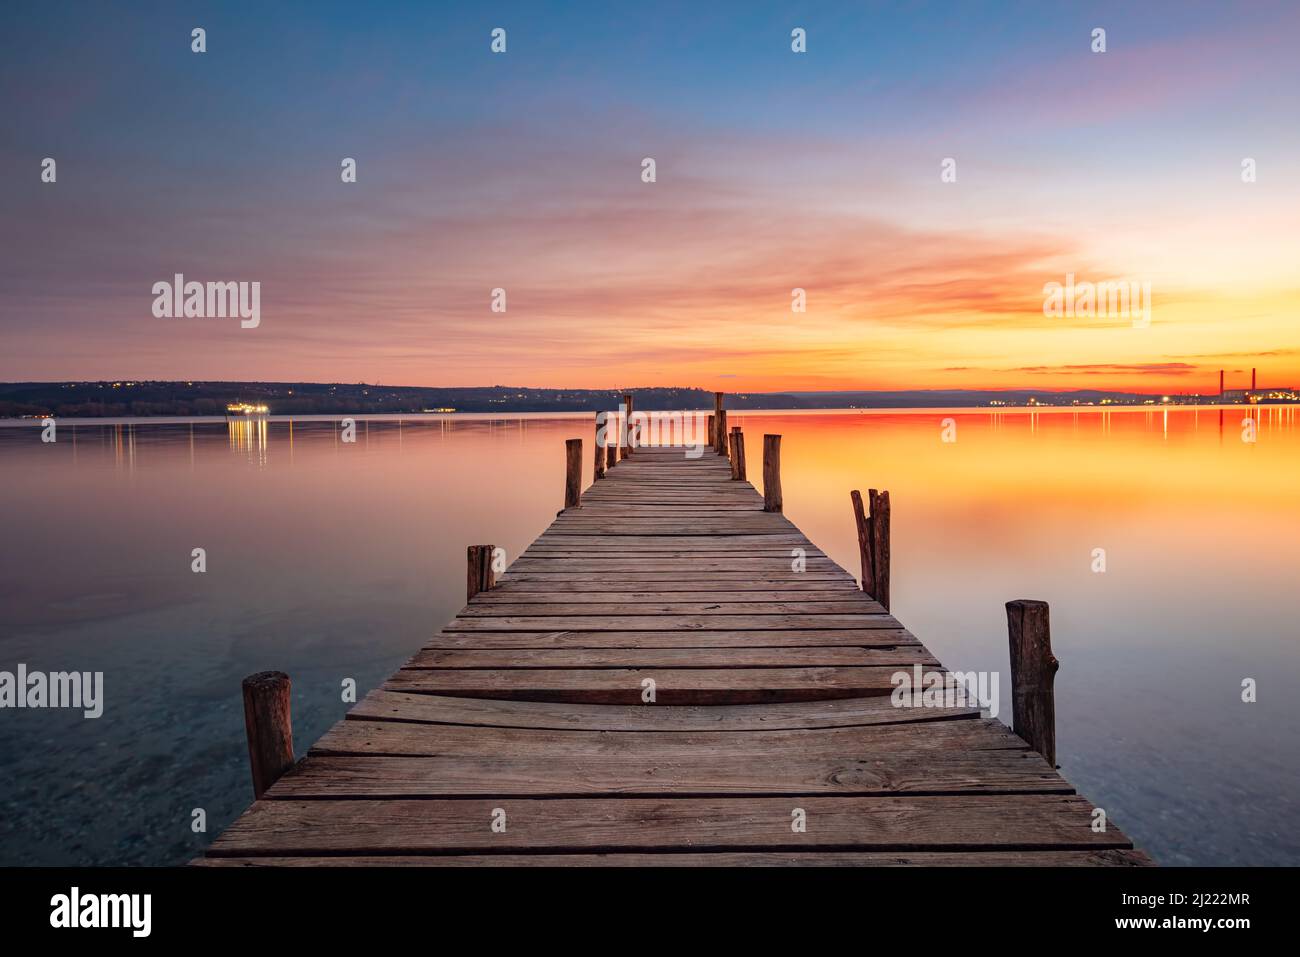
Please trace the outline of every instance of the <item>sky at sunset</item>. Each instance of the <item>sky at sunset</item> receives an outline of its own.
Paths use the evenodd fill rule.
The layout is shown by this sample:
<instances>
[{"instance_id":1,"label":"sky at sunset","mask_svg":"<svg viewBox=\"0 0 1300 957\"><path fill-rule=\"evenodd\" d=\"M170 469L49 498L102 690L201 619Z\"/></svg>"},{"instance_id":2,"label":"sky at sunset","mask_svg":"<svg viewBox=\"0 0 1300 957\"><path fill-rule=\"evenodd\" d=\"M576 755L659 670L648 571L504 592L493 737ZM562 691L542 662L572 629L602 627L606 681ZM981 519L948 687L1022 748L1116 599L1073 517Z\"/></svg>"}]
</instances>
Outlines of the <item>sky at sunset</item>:
<instances>
[{"instance_id":1,"label":"sky at sunset","mask_svg":"<svg viewBox=\"0 0 1300 957\"><path fill-rule=\"evenodd\" d=\"M526 3L23 3L6 6L0 36L0 380L131 378L288 380L596 388L677 385L736 390L959 388L1111 388L1154 392L1215 392L1220 366L1239 387L1258 366L1262 385L1300 385L1300 3L1270 2L796 4ZM151 286L178 273L192 280L261 282L261 325L243 330L237 319L156 319ZM1044 316L1043 285L1083 279L1150 282L1152 319ZM507 53L489 51L492 28L507 29ZM357 183L340 182L342 158L357 159ZM207 53L191 53L191 28L207 30ZM791 313L791 288L807 290L807 313ZM807 29L807 53L791 52L792 28ZM507 290L507 312L490 311L492 288ZM41 182L42 158L57 160L57 182ZM957 182L940 182L943 158L956 159ZM1106 29L1106 53L1090 52L1093 28ZM642 182L642 158L655 158L657 182ZM1242 159L1256 160L1257 182L1242 182Z\"/></svg>"}]
</instances>

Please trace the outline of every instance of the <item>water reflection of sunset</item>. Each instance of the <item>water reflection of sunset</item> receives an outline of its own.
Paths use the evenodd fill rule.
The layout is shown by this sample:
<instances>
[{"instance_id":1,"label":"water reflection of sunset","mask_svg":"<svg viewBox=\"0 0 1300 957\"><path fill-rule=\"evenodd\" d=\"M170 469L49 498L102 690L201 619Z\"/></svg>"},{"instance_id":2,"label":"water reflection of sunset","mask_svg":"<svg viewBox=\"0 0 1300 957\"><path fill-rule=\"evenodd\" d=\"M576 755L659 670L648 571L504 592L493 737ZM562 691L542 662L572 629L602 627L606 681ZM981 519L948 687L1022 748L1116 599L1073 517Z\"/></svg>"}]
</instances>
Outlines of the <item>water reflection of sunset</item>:
<instances>
[{"instance_id":1,"label":"water reflection of sunset","mask_svg":"<svg viewBox=\"0 0 1300 957\"><path fill-rule=\"evenodd\" d=\"M893 521L893 609L947 666L993 672L1007 668L1005 601L1025 596L1050 601L1056 654L1059 761L1079 790L1121 812L1132 837L1163 861L1286 861L1289 851L1268 836L1293 814L1279 802L1294 779L1300 708L1285 690L1300 681L1294 622L1299 621L1300 498L1295 492L1300 442L1296 407L1184 409L942 410L780 414L730 413L748 435L750 479L761 485L761 433L781 432L785 514L841 565L857 571L857 547L848 492L873 487L891 491ZM491 541L515 557L551 521L563 499L564 439L593 437L593 417L467 416L358 419L355 444L342 443L338 421L293 420L61 426L59 443L42 445L37 428L0 428L0 475L7 487L6 530L27 549L0 553L11 647L30 658L59 654L137 660L140 676L162 668L194 714L211 706L207 690L271 665L293 671L306 741L342 714L336 689L340 668L373 687L464 604L465 545ZM1260 678L1260 703L1242 712L1236 683L1244 676ZM84 628L84 609L109 600L115 609L93 629ZM207 574L190 573L190 552L197 545L207 550ZM1204 836L1227 828L1231 842L1206 850ZM1241 441L1246 415L1257 425L1257 442ZM942 442L943 419L955 420L956 442ZM1097 548L1106 551L1106 573L1090 570ZM1233 782L1254 781L1246 806Z\"/></svg>"}]
</instances>

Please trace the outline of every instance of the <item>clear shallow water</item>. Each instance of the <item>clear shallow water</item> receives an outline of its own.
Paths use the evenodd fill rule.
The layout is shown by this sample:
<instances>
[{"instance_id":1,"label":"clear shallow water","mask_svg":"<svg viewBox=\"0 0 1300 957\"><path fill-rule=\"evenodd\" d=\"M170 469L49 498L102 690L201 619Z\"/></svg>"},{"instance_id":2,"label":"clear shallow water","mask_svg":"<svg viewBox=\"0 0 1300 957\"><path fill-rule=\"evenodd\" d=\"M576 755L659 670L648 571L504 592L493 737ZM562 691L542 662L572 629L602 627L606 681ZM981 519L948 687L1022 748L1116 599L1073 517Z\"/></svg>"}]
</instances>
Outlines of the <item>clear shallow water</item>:
<instances>
[{"instance_id":1,"label":"clear shallow water","mask_svg":"<svg viewBox=\"0 0 1300 957\"><path fill-rule=\"evenodd\" d=\"M359 421L356 445L342 444L331 421L60 425L57 443L42 444L36 427L0 428L0 669L104 670L106 713L95 721L67 711L0 710L0 864L178 863L194 855L251 801L239 684L248 672L278 668L293 676L295 741L300 754L346 711L339 684L353 677L362 693L378 684L464 603L464 546L489 541L516 555L547 525L562 502L565 437L591 438L590 418L465 417ZM951 668L1006 671L1005 601L1020 596L1050 601L1057 657L1058 760L1068 778L1163 864L1300 864L1299 813L1292 791L1300 775L1297 632L1300 608L1300 438L1295 409L1259 409L1257 443L1241 442L1241 409L1190 411L730 414L750 434L782 432L785 513L844 566L857 571L849 489L872 486L892 491L894 612ZM1241 680L1259 681L1258 703L1240 702ZM190 572L192 548L207 549L207 573ZM194 808L207 811L207 834L190 829ZM1093 548L1106 548L1107 572L1092 572ZM940 441L946 416L956 419L957 442ZM760 477L758 440L750 439L751 476Z\"/></svg>"}]
</instances>

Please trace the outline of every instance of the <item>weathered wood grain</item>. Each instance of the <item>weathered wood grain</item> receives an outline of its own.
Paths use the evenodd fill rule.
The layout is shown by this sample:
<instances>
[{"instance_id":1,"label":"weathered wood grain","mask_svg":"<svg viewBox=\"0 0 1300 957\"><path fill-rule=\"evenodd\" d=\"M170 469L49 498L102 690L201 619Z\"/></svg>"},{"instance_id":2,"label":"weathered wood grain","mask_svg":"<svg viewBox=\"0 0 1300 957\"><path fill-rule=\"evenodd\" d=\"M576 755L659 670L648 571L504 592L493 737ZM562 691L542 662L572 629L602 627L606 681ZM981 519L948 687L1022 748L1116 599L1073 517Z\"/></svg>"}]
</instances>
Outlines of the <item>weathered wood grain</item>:
<instances>
[{"instance_id":1,"label":"weathered wood grain","mask_svg":"<svg viewBox=\"0 0 1300 957\"><path fill-rule=\"evenodd\" d=\"M683 853L668 852L539 854L347 856L213 857L194 860L192 866L227 868L270 867L619 867L923 867L1122 867L1151 866L1152 860L1139 850L1104 849L1073 851L1046 850L929 852L925 851L873 852L834 851Z\"/></svg>"},{"instance_id":2,"label":"weathered wood grain","mask_svg":"<svg viewBox=\"0 0 1300 957\"><path fill-rule=\"evenodd\" d=\"M875 602L850 596L832 601L808 594L804 600L763 602L703 600L680 596L673 600L653 602L611 602L497 601L469 606L462 611L462 618L569 617L580 615L597 615L617 617L623 612L634 610L639 615L690 616L798 616L832 614L884 614L883 609Z\"/></svg>"},{"instance_id":3,"label":"weathered wood grain","mask_svg":"<svg viewBox=\"0 0 1300 957\"><path fill-rule=\"evenodd\" d=\"M599 758L612 757L654 761L729 756L757 763L772 757L864 757L902 751L918 753L937 749L971 751L1030 749L1001 723L971 715L946 721L913 721L889 724L846 724L873 718L871 713L840 715L841 727L751 728L738 718L701 729L683 719L668 727L661 722L643 722L638 730L603 730L552 721L564 727L498 726L487 724L448 724L407 720L368 720L358 715L335 725L309 752L315 755L494 756ZM480 715L458 708L454 716L480 721L516 721L539 717L521 713L511 716L503 711ZM449 717L448 711L438 711L438 717Z\"/></svg>"},{"instance_id":4,"label":"weathered wood grain","mask_svg":"<svg viewBox=\"0 0 1300 957\"><path fill-rule=\"evenodd\" d=\"M478 632L564 630L609 631L767 630L868 628L897 626L896 620L884 615L827 613L823 614L793 614L774 616L752 614L682 615L675 614L524 616L482 617L461 617L446 625L443 631Z\"/></svg>"},{"instance_id":5,"label":"weathered wood grain","mask_svg":"<svg viewBox=\"0 0 1300 957\"><path fill-rule=\"evenodd\" d=\"M893 619L882 619L880 627L856 629L800 630L771 630L625 631L594 632L565 630L524 632L443 632L431 639L426 647L498 649L503 648L696 648L760 648L845 646L869 648L921 644Z\"/></svg>"},{"instance_id":6,"label":"weathered wood grain","mask_svg":"<svg viewBox=\"0 0 1300 957\"><path fill-rule=\"evenodd\" d=\"M855 646L635 649L621 647L601 649L585 648L553 649L421 649L403 667L409 669L535 669L654 668L687 669L864 666L890 666L907 670L918 663L925 667L939 668L939 662L919 645L879 648Z\"/></svg>"},{"instance_id":7,"label":"weathered wood grain","mask_svg":"<svg viewBox=\"0 0 1300 957\"><path fill-rule=\"evenodd\" d=\"M310 756L279 780L264 796L268 799L386 799L444 797L575 797L598 796L811 795L880 796L899 793L931 794L1072 793L1072 788L1034 751L900 751L856 757L846 755L710 753L654 758L638 755L483 754L428 757Z\"/></svg>"},{"instance_id":8,"label":"weathered wood grain","mask_svg":"<svg viewBox=\"0 0 1300 957\"><path fill-rule=\"evenodd\" d=\"M979 710L965 707L939 708L898 708L886 697L756 705L687 706L657 705L653 708L643 705L621 706L463 698L452 696L393 692L381 689L371 692L349 712L348 720L382 720L564 730L637 731L658 731L668 734L705 731L733 733L742 731L832 728L916 722L963 721L979 719Z\"/></svg>"},{"instance_id":9,"label":"weathered wood grain","mask_svg":"<svg viewBox=\"0 0 1300 957\"><path fill-rule=\"evenodd\" d=\"M643 701L647 681L653 681L654 704L717 704L802 701L889 695L897 685L890 680L899 667L854 667L669 669L657 668L445 670L402 669L392 675L382 687L394 691L517 700L575 702L598 704L634 704Z\"/></svg>"},{"instance_id":10,"label":"weathered wood grain","mask_svg":"<svg viewBox=\"0 0 1300 957\"><path fill-rule=\"evenodd\" d=\"M619 851L676 848L686 850L851 848L875 850L1043 849L1131 848L1130 841L1115 829L1099 832L1090 827L1091 804L1075 796L1017 794L992 796L854 797L805 796L777 798L566 799L542 800L525 798L396 800L259 800L209 847L210 855L260 853L490 853L503 850L560 851L576 849ZM791 827L796 806L806 814L807 830L800 833ZM491 830L499 809L505 812L505 830Z\"/></svg>"}]
</instances>

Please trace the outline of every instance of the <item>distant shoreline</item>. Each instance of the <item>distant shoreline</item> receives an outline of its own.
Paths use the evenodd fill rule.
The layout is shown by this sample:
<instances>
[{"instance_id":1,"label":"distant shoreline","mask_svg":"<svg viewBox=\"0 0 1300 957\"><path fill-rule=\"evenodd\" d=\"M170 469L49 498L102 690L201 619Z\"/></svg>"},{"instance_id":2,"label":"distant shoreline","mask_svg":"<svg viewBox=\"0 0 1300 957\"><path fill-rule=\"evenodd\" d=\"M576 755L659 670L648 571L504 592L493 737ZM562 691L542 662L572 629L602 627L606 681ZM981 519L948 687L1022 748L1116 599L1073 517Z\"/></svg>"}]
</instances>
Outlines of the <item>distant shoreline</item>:
<instances>
[{"instance_id":1,"label":"distant shoreline","mask_svg":"<svg viewBox=\"0 0 1300 957\"><path fill-rule=\"evenodd\" d=\"M344 412L323 414L171 416L54 417L57 421L74 425L105 425L122 424L145 425L222 424L229 422L263 422L275 424L336 422L344 417L363 422L407 422L445 420L488 421L507 419L588 419L595 413L588 411L557 412L549 411L502 411L504 412L384 413ZM903 415L996 413L1001 414L1132 413L1168 410L1185 411L1216 411L1271 408L1295 408L1297 403L1240 403L1206 404L1169 402L1157 404L1124 405L1034 406L971 406L886 408L732 409L738 419L745 416L878 415ZM27 416L19 418L0 418L0 427L41 426L42 416ZM709 414L709 408L674 410Z\"/></svg>"},{"instance_id":2,"label":"distant shoreline","mask_svg":"<svg viewBox=\"0 0 1300 957\"><path fill-rule=\"evenodd\" d=\"M223 418L247 405L273 417L468 414L508 415L590 413L617 410L625 394L632 394L638 411L666 411L713 408L713 392L696 388L660 387L611 390L547 389L501 385L471 388L383 386L365 384L106 380L101 381L0 383L0 420L52 417L66 419ZM726 406L733 411L865 411L963 409L1177 407L1300 403L1300 392L1289 387L1270 387L1253 390L1240 389L1210 394L1149 394L1110 390L881 390L794 392L726 392Z\"/></svg>"}]
</instances>

